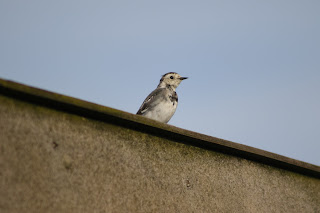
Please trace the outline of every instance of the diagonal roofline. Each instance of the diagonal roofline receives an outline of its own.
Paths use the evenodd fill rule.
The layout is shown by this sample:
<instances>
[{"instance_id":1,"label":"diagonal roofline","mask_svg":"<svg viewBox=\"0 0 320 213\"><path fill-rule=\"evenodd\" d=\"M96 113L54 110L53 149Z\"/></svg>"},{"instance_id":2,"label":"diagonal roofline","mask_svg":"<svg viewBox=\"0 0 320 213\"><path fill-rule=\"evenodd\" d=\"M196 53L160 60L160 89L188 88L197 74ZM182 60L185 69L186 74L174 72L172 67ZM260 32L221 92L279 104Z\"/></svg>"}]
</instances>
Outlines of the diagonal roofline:
<instances>
[{"instance_id":1,"label":"diagonal roofline","mask_svg":"<svg viewBox=\"0 0 320 213\"><path fill-rule=\"evenodd\" d=\"M26 102L77 115L100 121L117 125L143 132L172 140L177 142L186 144L231 155L250 160L271 166L310 176L320 179L320 166L315 165L266 151L241 144L206 135L176 127L171 125L158 122L144 117L119 110L78 99L40 89L11 81L0 79L0 94L9 97Z\"/></svg>"}]
</instances>

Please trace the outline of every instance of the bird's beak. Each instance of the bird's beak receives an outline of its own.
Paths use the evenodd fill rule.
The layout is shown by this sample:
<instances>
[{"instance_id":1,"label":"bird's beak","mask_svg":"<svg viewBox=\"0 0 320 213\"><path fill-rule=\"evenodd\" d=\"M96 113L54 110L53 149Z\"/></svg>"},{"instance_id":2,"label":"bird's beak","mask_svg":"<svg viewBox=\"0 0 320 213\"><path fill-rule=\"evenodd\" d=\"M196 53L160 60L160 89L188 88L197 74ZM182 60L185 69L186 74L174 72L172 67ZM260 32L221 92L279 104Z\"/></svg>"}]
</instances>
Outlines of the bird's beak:
<instances>
[{"instance_id":1,"label":"bird's beak","mask_svg":"<svg viewBox=\"0 0 320 213\"><path fill-rule=\"evenodd\" d=\"M178 79L183 80L188 79L188 77L181 77Z\"/></svg>"}]
</instances>

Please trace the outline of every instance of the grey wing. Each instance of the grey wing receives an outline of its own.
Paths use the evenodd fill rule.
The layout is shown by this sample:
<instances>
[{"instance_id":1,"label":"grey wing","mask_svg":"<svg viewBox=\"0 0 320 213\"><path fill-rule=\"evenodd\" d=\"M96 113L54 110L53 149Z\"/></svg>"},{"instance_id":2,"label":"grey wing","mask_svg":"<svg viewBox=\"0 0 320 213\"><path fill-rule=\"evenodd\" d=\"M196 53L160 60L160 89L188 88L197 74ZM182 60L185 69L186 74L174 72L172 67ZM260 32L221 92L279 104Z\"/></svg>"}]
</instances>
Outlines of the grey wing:
<instances>
[{"instance_id":1,"label":"grey wing","mask_svg":"<svg viewBox=\"0 0 320 213\"><path fill-rule=\"evenodd\" d=\"M165 89L166 88L157 88L147 96L147 97L144 101L136 114L141 115L145 113L146 111L147 110L155 106L160 101L162 94L164 98L165 96L164 97Z\"/></svg>"}]
</instances>

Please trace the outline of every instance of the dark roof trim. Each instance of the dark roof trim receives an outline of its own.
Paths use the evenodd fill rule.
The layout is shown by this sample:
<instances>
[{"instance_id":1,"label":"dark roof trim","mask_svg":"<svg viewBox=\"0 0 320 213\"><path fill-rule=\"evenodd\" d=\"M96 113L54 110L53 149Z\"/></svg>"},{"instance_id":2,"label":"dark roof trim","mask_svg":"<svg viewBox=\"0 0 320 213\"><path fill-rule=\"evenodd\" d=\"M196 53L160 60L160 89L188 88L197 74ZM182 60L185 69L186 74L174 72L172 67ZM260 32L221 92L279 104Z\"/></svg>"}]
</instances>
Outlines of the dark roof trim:
<instances>
[{"instance_id":1,"label":"dark roof trim","mask_svg":"<svg viewBox=\"0 0 320 213\"><path fill-rule=\"evenodd\" d=\"M216 151L236 156L268 165L284 169L313 177L320 178L320 167L315 165L293 159L269 152L255 148L225 140L186 130L173 126L148 119L144 117L88 102L74 98L58 94L35 88L10 81L0 79L0 94L13 98L27 102L58 110L109 123L111 123L139 131L167 138L178 142Z\"/></svg>"}]
</instances>

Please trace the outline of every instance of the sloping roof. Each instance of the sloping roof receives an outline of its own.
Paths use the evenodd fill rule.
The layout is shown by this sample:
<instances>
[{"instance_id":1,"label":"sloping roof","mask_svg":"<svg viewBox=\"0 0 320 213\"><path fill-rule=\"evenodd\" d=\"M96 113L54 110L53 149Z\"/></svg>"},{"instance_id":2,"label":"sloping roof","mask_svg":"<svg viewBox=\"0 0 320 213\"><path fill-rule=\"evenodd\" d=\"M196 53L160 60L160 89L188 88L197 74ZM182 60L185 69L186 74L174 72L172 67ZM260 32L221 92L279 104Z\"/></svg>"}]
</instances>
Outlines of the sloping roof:
<instances>
[{"instance_id":1,"label":"sloping roof","mask_svg":"<svg viewBox=\"0 0 320 213\"><path fill-rule=\"evenodd\" d=\"M111 108L99 105L82 100L51 92L17 83L10 81L0 79L0 94L27 102L66 112L101 121L114 124L161 137L168 138L177 142L199 147L205 149L212 150L254 161L271 166L318 178L320 178L320 167L315 165L297 160L259 149L233 142L183 129L170 125L162 123L137 115Z\"/></svg>"}]
</instances>

